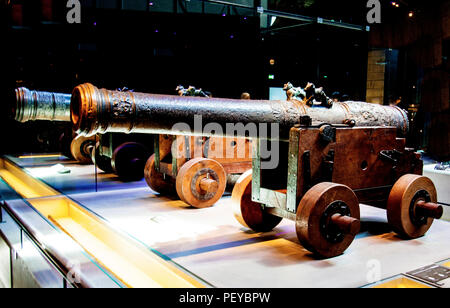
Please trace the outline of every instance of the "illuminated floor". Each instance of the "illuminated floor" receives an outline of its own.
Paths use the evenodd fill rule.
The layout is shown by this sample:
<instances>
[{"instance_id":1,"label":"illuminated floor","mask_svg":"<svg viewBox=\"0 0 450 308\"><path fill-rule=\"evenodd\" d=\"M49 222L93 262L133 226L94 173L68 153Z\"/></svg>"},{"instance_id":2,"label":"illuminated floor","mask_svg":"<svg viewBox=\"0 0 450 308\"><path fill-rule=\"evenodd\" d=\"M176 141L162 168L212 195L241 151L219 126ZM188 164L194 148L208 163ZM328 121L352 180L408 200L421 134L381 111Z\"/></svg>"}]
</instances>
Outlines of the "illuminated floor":
<instances>
[{"instance_id":1,"label":"illuminated floor","mask_svg":"<svg viewBox=\"0 0 450 308\"><path fill-rule=\"evenodd\" d=\"M425 237L416 240L404 241L395 236L386 225L385 211L362 205L363 231L343 256L327 260L316 260L298 243L293 222L286 220L270 234L256 234L241 227L234 218L231 211L229 197L224 197L215 207L201 210L188 208L178 200L157 196L142 182L124 184L109 176L99 176L99 192L95 194L95 185L92 166L79 166L67 164L73 172L65 175L45 174L44 167L27 169L32 172L44 172L40 175L44 180L109 221L113 225L170 258L177 263L214 286L219 287L358 287L369 284L368 278L374 262L379 265L381 278L387 278L450 258L450 223L443 221L436 221L431 230Z\"/></svg>"}]
</instances>

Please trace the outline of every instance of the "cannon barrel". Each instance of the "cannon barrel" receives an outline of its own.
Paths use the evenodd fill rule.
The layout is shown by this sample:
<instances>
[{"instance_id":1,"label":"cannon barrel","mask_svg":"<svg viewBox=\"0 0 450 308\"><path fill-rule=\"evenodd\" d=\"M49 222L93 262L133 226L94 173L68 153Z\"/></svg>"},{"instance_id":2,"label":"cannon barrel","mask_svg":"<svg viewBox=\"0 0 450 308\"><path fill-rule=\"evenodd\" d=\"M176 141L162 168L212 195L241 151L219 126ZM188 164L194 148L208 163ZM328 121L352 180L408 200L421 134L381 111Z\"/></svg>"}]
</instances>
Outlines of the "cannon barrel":
<instances>
[{"instance_id":1,"label":"cannon barrel","mask_svg":"<svg viewBox=\"0 0 450 308\"><path fill-rule=\"evenodd\" d=\"M209 135L201 130L195 130L195 116L201 116L202 124L216 123L223 128L223 132L216 131L210 135L232 136L226 129L227 124L241 123L245 125L249 124L276 123L280 125L280 139L287 140L289 131L293 126L300 123L301 117L308 116L315 122L319 122L331 124L341 124L350 119L354 120L357 126L363 127L386 126L398 128L399 134L406 134L409 128L408 116L404 110L395 107L359 102L334 103L331 108L311 107L297 100L281 101L224 99L218 98L186 97L115 91L97 88L91 84L82 84L75 88L72 95L71 110L71 117L74 128L81 135L105 134L109 132L166 134L179 135ZM184 123L188 125L177 125L177 129L173 129L175 124ZM237 133L232 130L233 136Z\"/></svg>"},{"instance_id":2,"label":"cannon barrel","mask_svg":"<svg viewBox=\"0 0 450 308\"><path fill-rule=\"evenodd\" d=\"M71 95L69 94L34 91L22 87L15 90L16 94L16 104L14 109L13 109L15 120L20 122L24 122L40 120L55 121L70 122L70 107Z\"/></svg>"}]
</instances>

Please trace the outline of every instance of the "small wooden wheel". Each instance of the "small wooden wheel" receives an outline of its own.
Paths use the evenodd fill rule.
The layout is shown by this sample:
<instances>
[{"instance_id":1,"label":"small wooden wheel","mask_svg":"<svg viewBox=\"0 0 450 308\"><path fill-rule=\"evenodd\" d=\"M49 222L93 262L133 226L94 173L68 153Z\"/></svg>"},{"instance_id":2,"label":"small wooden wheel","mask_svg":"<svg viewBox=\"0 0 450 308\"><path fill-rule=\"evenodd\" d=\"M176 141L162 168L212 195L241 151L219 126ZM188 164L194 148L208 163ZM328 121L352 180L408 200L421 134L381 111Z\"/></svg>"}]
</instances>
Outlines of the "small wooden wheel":
<instances>
[{"instance_id":1,"label":"small wooden wheel","mask_svg":"<svg viewBox=\"0 0 450 308\"><path fill-rule=\"evenodd\" d=\"M114 172L118 175L121 180L126 181L137 181L141 180L144 176L144 171L145 165L150 155L150 154L146 147L139 143L129 142L130 143L125 143L120 146L114 151L112 161L112 165Z\"/></svg>"},{"instance_id":2,"label":"small wooden wheel","mask_svg":"<svg viewBox=\"0 0 450 308\"><path fill-rule=\"evenodd\" d=\"M72 142L70 147L73 158L82 164L88 164L92 163L92 160L91 155L92 151L95 146L95 142L96 138L95 136L90 137L78 136L74 138Z\"/></svg>"},{"instance_id":3,"label":"small wooden wheel","mask_svg":"<svg viewBox=\"0 0 450 308\"><path fill-rule=\"evenodd\" d=\"M100 155L99 153L100 151L99 150L100 144L96 144L98 145L93 149L92 156L92 160L95 165L101 170L106 173L112 173L113 171L112 165L111 158L108 157L104 155Z\"/></svg>"},{"instance_id":4,"label":"small wooden wheel","mask_svg":"<svg viewBox=\"0 0 450 308\"><path fill-rule=\"evenodd\" d=\"M59 145L59 151L65 156L69 158L71 158L73 157L71 151L71 144L74 138L74 137L72 132L70 128L70 132L66 130L62 133L58 139Z\"/></svg>"},{"instance_id":5,"label":"small wooden wheel","mask_svg":"<svg viewBox=\"0 0 450 308\"><path fill-rule=\"evenodd\" d=\"M174 184L171 177L167 176L166 177L155 169L155 155L153 154L148 160L145 167L144 172L144 176L147 183L150 188L154 191L160 194L173 194L175 190Z\"/></svg>"},{"instance_id":6,"label":"small wooden wheel","mask_svg":"<svg viewBox=\"0 0 450 308\"><path fill-rule=\"evenodd\" d=\"M189 161L181 167L176 179L176 190L181 200L188 204L197 208L203 208L210 207L216 203L223 195L225 191L227 180L225 169L216 160L200 158L196 158Z\"/></svg>"},{"instance_id":7,"label":"small wooden wheel","mask_svg":"<svg viewBox=\"0 0 450 308\"><path fill-rule=\"evenodd\" d=\"M412 239L423 236L429 229L433 222L434 218L440 218L443 213L443 207L436 204L437 200L437 196L436 189L432 181L426 177L417 175L407 174L400 178L393 187L389 196L387 207L387 215L389 223L399 235Z\"/></svg>"},{"instance_id":8,"label":"small wooden wheel","mask_svg":"<svg viewBox=\"0 0 450 308\"><path fill-rule=\"evenodd\" d=\"M297 235L302 245L309 250L321 257L330 258L340 255L350 246L360 229L360 211L358 199L355 194L349 187L339 184L323 182L310 189L304 196L301 201L297 212L296 227Z\"/></svg>"},{"instance_id":9,"label":"small wooden wheel","mask_svg":"<svg viewBox=\"0 0 450 308\"><path fill-rule=\"evenodd\" d=\"M269 232L279 224L283 219L265 212L261 204L252 201L252 170L249 170L243 174L236 183L232 193L232 199L234 215L238 222L245 227L253 230L257 232Z\"/></svg>"}]
</instances>

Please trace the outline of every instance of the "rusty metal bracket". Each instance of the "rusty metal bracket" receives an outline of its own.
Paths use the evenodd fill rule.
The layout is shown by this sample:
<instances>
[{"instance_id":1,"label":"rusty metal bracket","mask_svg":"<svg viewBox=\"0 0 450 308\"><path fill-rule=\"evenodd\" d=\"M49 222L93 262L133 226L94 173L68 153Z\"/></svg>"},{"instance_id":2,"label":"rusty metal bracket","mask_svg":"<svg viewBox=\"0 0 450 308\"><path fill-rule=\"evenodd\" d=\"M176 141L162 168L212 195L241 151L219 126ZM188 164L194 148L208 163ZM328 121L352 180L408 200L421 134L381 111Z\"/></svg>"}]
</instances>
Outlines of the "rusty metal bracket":
<instances>
[{"instance_id":1,"label":"rusty metal bracket","mask_svg":"<svg viewBox=\"0 0 450 308\"><path fill-rule=\"evenodd\" d=\"M204 147L203 152L204 158L208 158L209 154L210 145L211 141L211 138L207 137L204 140Z\"/></svg>"},{"instance_id":2,"label":"rusty metal bracket","mask_svg":"<svg viewBox=\"0 0 450 308\"><path fill-rule=\"evenodd\" d=\"M396 150L384 150L379 153L380 160L381 159L388 162L394 164L392 165L397 165L399 160L403 154L403 153L400 152Z\"/></svg>"},{"instance_id":3,"label":"rusty metal bracket","mask_svg":"<svg viewBox=\"0 0 450 308\"><path fill-rule=\"evenodd\" d=\"M261 161L260 144L260 140L258 139L252 139L253 149L252 173L252 201L256 202L260 202L261 190Z\"/></svg>"},{"instance_id":4,"label":"rusty metal bracket","mask_svg":"<svg viewBox=\"0 0 450 308\"><path fill-rule=\"evenodd\" d=\"M303 154L302 159L303 165L304 189L303 193L305 193L310 189L311 189L313 185L312 182L311 168L310 157L310 151L305 151Z\"/></svg>"},{"instance_id":5,"label":"rusty metal bracket","mask_svg":"<svg viewBox=\"0 0 450 308\"><path fill-rule=\"evenodd\" d=\"M177 159L176 155L172 155L172 176L175 177L178 175L178 170ZM178 147L177 141L177 137L172 135L173 143L172 142L173 149L177 149Z\"/></svg>"},{"instance_id":6,"label":"rusty metal bracket","mask_svg":"<svg viewBox=\"0 0 450 308\"><path fill-rule=\"evenodd\" d=\"M300 119L300 126L304 127L308 127L312 126L312 120L310 116L301 116Z\"/></svg>"},{"instance_id":7,"label":"rusty metal bracket","mask_svg":"<svg viewBox=\"0 0 450 308\"><path fill-rule=\"evenodd\" d=\"M296 213L299 201L298 198L298 176L299 156L300 130L298 129L292 129L290 133L289 151L288 168L287 198L286 207L287 211L292 213Z\"/></svg>"},{"instance_id":8,"label":"rusty metal bracket","mask_svg":"<svg viewBox=\"0 0 450 308\"><path fill-rule=\"evenodd\" d=\"M328 144L332 142L336 142L336 127L332 126L334 125L327 124L323 124L319 126L320 133L319 131L319 133L320 139L323 143Z\"/></svg>"},{"instance_id":9,"label":"rusty metal bracket","mask_svg":"<svg viewBox=\"0 0 450 308\"><path fill-rule=\"evenodd\" d=\"M323 169L323 176L322 181L325 182L332 182L333 177L334 167L335 150L331 149L327 155L324 159L322 167Z\"/></svg>"},{"instance_id":10,"label":"rusty metal bracket","mask_svg":"<svg viewBox=\"0 0 450 308\"><path fill-rule=\"evenodd\" d=\"M100 135L99 136L99 145L100 143L99 150L99 155L107 157L112 159L114 150L113 147L113 134L111 133L106 133L108 134Z\"/></svg>"},{"instance_id":11,"label":"rusty metal bracket","mask_svg":"<svg viewBox=\"0 0 450 308\"><path fill-rule=\"evenodd\" d=\"M160 153L160 135L154 135L154 143L155 161L155 170L158 172L160 172L160 164L161 160Z\"/></svg>"}]
</instances>

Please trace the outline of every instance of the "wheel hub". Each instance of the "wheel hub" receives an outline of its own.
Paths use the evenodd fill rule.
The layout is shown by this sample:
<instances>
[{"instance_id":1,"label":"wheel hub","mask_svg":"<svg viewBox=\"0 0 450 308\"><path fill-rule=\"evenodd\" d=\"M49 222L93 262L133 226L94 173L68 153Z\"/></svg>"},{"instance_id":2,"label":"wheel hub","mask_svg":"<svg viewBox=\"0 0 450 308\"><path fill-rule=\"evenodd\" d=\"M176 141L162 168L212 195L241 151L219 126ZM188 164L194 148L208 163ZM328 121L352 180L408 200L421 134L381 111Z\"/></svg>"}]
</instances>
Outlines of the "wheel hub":
<instances>
[{"instance_id":1,"label":"wheel hub","mask_svg":"<svg viewBox=\"0 0 450 308\"><path fill-rule=\"evenodd\" d=\"M326 240L332 243L339 243L343 241L345 237L345 233L337 226L332 222L332 217L337 214L344 216L351 216L351 212L350 209L346 203L342 201L336 201L331 203L324 212L321 218L320 223L320 231Z\"/></svg>"},{"instance_id":2,"label":"wheel hub","mask_svg":"<svg viewBox=\"0 0 450 308\"><path fill-rule=\"evenodd\" d=\"M420 201L431 202L431 197L429 193L427 191L423 190L418 190L415 194L412 200L411 201L409 210L411 221L414 225L418 226L422 226L427 224L428 220L428 216L423 212L421 208L416 205Z\"/></svg>"},{"instance_id":3,"label":"wheel hub","mask_svg":"<svg viewBox=\"0 0 450 308\"><path fill-rule=\"evenodd\" d=\"M199 182L203 179L207 178L213 180L217 182L219 181L219 176L214 170L207 168L198 171L192 179L191 184L191 191L194 196L199 200L206 201L204 200L209 200L213 198L217 192L218 191L206 192L202 191L199 187Z\"/></svg>"},{"instance_id":4,"label":"wheel hub","mask_svg":"<svg viewBox=\"0 0 450 308\"><path fill-rule=\"evenodd\" d=\"M80 148L81 149L82 149L81 153L84 157L88 158L92 158L90 156L91 149L95 146L95 143L91 140L87 140L83 142Z\"/></svg>"}]
</instances>

